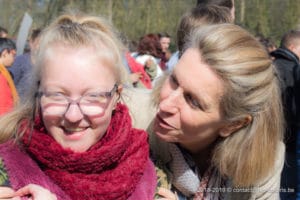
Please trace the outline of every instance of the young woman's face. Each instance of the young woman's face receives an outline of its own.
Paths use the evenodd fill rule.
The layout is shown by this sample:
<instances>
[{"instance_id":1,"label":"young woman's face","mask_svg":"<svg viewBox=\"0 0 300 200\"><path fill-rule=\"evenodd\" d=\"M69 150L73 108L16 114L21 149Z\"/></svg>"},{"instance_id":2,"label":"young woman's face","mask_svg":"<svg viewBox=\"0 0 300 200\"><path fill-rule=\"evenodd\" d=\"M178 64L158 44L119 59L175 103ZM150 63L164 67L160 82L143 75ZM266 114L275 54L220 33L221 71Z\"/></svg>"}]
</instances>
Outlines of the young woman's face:
<instances>
[{"instance_id":1,"label":"young woman's face","mask_svg":"<svg viewBox=\"0 0 300 200\"><path fill-rule=\"evenodd\" d=\"M224 126L220 104L221 97L224 93L224 86L222 81L210 67L201 60L201 55L197 49L188 49L182 56L171 75L167 78L162 87L160 94L159 110L156 117L154 127L155 133L163 140L169 142L178 142L185 148L190 151L196 153L210 146L219 136L220 129Z\"/></svg>"},{"instance_id":2,"label":"young woman's face","mask_svg":"<svg viewBox=\"0 0 300 200\"><path fill-rule=\"evenodd\" d=\"M41 86L40 90L43 94L40 100L42 116L45 126L49 133L62 147L71 149L76 152L83 152L87 150L103 137L110 122L113 109L117 100L117 94L114 92L112 98L108 98L105 104L98 102L98 95L103 92L111 92L116 82L116 78L111 66L96 55L94 49L85 47L75 48L65 47L57 45L53 47L47 55L44 65L44 70L41 76ZM70 104L66 102L65 97L69 98Z\"/></svg>"},{"instance_id":3,"label":"young woman's face","mask_svg":"<svg viewBox=\"0 0 300 200\"><path fill-rule=\"evenodd\" d=\"M160 37L160 42L162 49L163 52L167 52L167 51L169 48L170 42L170 38L168 37L162 37L161 39Z\"/></svg>"}]
</instances>

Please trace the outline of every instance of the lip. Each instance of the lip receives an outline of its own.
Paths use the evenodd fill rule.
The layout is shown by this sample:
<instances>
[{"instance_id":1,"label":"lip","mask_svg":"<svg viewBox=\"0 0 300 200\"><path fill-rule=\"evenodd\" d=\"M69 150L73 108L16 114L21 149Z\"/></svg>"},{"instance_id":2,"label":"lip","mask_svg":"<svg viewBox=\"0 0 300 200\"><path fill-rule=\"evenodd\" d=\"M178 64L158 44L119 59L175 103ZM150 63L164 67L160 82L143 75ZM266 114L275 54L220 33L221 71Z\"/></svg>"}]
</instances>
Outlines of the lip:
<instances>
[{"instance_id":1,"label":"lip","mask_svg":"<svg viewBox=\"0 0 300 200\"><path fill-rule=\"evenodd\" d=\"M71 128L67 128L65 127L63 128L65 132L69 133L70 131L70 133L75 132L80 132L87 129L86 127L81 127Z\"/></svg>"},{"instance_id":2,"label":"lip","mask_svg":"<svg viewBox=\"0 0 300 200\"><path fill-rule=\"evenodd\" d=\"M176 129L176 130L178 129L168 123L158 114L156 116L157 122L160 127L168 130L172 130Z\"/></svg>"},{"instance_id":3,"label":"lip","mask_svg":"<svg viewBox=\"0 0 300 200\"><path fill-rule=\"evenodd\" d=\"M63 130L66 137L70 140L78 140L82 138L86 133L87 128L85 127L86 128L81 127L83 128L65 128L64 126Z\"/></svg>"}]
</instances>

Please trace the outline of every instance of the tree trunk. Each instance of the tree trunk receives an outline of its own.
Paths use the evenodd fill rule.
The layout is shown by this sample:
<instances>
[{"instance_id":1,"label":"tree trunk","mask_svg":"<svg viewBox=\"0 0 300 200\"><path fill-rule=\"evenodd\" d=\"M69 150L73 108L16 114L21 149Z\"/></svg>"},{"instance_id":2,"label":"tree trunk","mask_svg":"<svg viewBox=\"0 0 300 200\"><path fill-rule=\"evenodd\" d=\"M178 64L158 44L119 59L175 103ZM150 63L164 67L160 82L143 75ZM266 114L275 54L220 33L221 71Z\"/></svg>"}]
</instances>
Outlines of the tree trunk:
<instances>
[{"instance_id":1,"label":"tree trunk","mask_svg":"<svg viewBox=\"0 0 300 200\"><path fill-rule=\"evenodd\" d=\"M108 19L112 24L113 16L113 0L109 0L108 3Z\"/></svg>"},{"instance_id":2,"label":"tree trunk","mask_svg":"<svg viewBox=\"0 0 300 200\"><path fill-rule=\"evenodd\" d=\"M240 0L240 21L242 24L245 20L245 0Z\"/></svg>"}]
</instances>

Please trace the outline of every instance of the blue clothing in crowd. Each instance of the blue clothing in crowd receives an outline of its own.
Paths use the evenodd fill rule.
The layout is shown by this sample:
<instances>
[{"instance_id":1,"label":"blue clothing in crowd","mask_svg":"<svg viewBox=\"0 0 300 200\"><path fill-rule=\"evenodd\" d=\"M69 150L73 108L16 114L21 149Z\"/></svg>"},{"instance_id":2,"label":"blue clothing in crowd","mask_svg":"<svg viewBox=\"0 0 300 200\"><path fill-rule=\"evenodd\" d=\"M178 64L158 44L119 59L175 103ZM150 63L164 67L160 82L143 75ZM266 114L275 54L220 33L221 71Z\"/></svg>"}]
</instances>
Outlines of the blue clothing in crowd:
<instances>
[{"instance_id":1,"label":"blue clothing in crowd","mask_svg":"<svg viewBox=\"0 0 300 200\"><path fill-rule=\"evenodd\" d=\"M27 53L17 56L13 64L9 69L13 77L14 82L20 98L21 100L24 99L24 95L25 95L29 88L29 80L31 75L32 67L31 58L30 53Z\"/></svg>"},{"instance_id":2,"label":"blue clothing in crowd","mask_svg":"<svg viewBox=\"0 0 300 200\"><path fill-rule=\"evenodd\" d=\"M177 52L173 53L171 57L167 63L166 63L168 71L171 71L177 63L179 59L179 51L175 51Z\"/></svg>"}]
</instances>

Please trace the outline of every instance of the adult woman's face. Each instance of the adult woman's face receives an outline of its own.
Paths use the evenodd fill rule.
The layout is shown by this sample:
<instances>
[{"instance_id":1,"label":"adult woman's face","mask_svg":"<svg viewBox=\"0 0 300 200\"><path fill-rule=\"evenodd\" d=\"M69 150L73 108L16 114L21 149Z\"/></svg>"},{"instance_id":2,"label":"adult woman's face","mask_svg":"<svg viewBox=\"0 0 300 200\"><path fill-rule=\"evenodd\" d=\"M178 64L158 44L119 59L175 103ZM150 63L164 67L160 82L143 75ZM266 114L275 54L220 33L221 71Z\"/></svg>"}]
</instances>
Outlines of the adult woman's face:
<instances>
[{"instance_id":1,"label":"adult woman's face","mask_svg":"<svg viewBox=\"0 0 300 200\"><path fill-rule=\"evenodd\" d=\"M222 81L216 74L207 64L203 62L199 50L190 48L183 54L171 75L167 78L162 87L160 94L159 110L156 117L154 127L155 133L163 140L169 142L178 142L182 146L191 152L196 153L210 146L220 136L220 132L224 125L220 104L220 100L224 92L224 86Z\"/></svg>"},{"instance_id":2,"label":"adult woman's face","mask_svg":"<svg viewBox=\"0 0 300 200\"><path fill-rule=\"evenodd\" d=\"M116 103L117 95L114 93L113 97L108 100L106 105L101 105L91 100L78 100L83 96L94 99L96 95L102 92L110 92L114 86L116 79L111 66L96 55L94 48L73 48L56 45L48 52L44 64L44 70L41 76L41 87L40 89L43 93L40 100L41 104L42 116L45 126L49 133L62 147L71 149L76 152L83 152L87 150L98 141L102 138L106 131L111 119L112 111ZM61 112L63 105L60 101L64 96L74 101L66 106L65 111Z\"/></svg>"}]
</instances>

